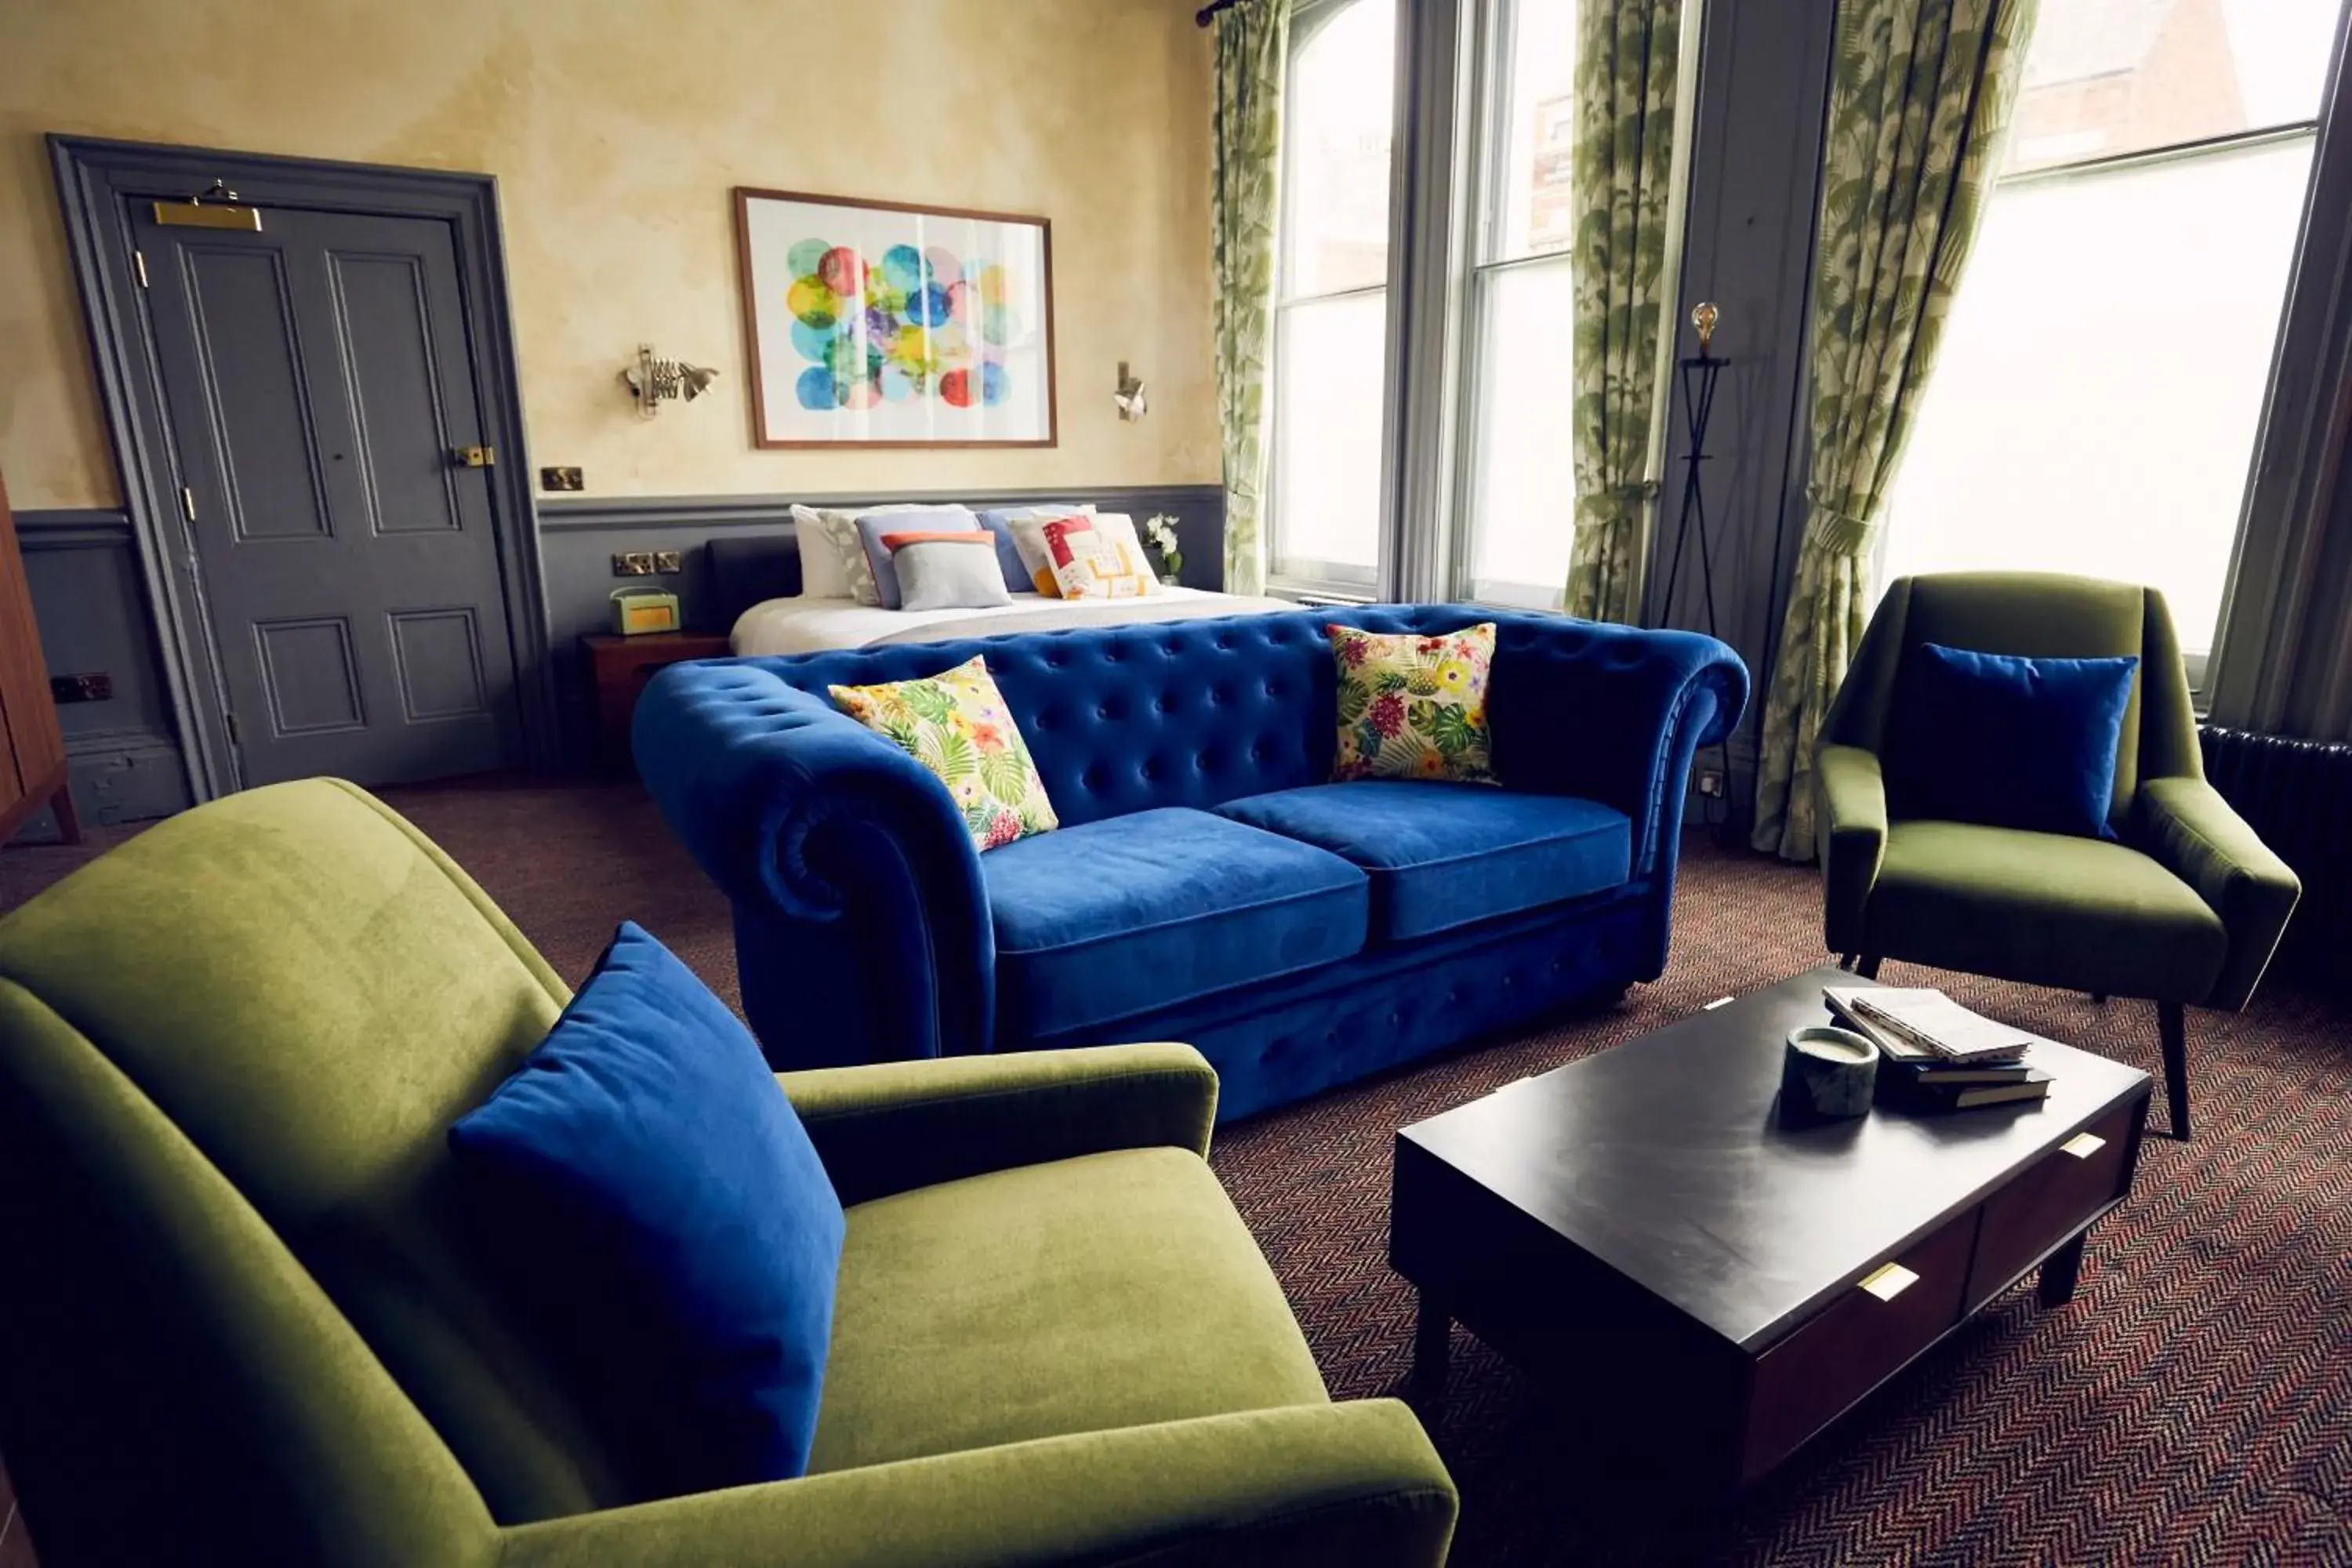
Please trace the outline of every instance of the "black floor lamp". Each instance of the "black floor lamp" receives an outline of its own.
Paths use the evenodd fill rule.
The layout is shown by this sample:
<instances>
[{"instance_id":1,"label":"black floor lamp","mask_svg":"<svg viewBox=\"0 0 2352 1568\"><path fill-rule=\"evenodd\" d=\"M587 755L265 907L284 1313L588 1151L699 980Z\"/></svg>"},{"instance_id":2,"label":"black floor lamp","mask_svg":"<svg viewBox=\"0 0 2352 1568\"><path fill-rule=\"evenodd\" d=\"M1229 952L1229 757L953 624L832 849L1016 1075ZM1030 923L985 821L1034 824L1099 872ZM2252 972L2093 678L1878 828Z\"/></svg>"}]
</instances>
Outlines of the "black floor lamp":
<instances>
[{"instance_id":1,"label":"black floor lamp","mask_svg":"<svg viewBox=\"0 0 2352 1568\"><path fill-rule=\"evenodd\" d=\"M1686 438L1686 476L1674 545L1662 591L1654 603L1653 623L1660 622L1671 612L1686 553L1695 553L1702 588L1706 631L1712 636L1720 636L1713 578L1713 543L1708 533L1703 487L1703 464L1710 458L1706 445L1719 374L1727 362L1711 353L1712 339L1721 316L1717 305L1703 301L1694 309L1690 320L1697 333L1698 353L1677 359ZM1707 808L1710 822L1727 832L1731 824L1728 735L1718 744L1721 817L1712 804Z\"/></svg>"}]
</instances>

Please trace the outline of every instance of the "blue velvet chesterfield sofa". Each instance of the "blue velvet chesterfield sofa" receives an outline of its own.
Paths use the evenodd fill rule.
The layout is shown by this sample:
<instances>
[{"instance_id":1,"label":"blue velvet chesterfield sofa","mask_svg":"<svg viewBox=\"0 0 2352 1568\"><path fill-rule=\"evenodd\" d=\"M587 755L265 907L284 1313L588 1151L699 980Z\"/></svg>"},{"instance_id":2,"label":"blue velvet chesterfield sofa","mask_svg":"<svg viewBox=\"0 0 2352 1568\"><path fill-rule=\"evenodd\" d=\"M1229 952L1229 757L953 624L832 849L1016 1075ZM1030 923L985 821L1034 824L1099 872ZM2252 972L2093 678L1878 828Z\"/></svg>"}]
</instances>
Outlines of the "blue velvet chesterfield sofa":
<instances>
[{"instance_id":1,"label":"blue velvet chesterfield sofa","mask_svg":"<svg viewBox=\"0 0 2352 1568\"><path fill-rule=\"evenodd\" d=\"M674 666L656 676L636 709L634 755L668 824L730 900L746 1016L778 1068L1160 1038L1193 1043L1218 1069L1223 1119L1286 1103L1561 1005L1613 994L1664 970L1680 823L1693 753L1738 722L1748 685L1738 656L1711 637L1454 605L1387 605L1108 627ZM1388 781L1331 784L1337 684L1327 622L1383 632L1449 630L1487 619L1499 624L1487 707L1500 786ZM831 707L825 688L931 675L982 653L1039 765L1062 828L979 854L943 784L907 753Z\"/></svg>"}]
</instances>

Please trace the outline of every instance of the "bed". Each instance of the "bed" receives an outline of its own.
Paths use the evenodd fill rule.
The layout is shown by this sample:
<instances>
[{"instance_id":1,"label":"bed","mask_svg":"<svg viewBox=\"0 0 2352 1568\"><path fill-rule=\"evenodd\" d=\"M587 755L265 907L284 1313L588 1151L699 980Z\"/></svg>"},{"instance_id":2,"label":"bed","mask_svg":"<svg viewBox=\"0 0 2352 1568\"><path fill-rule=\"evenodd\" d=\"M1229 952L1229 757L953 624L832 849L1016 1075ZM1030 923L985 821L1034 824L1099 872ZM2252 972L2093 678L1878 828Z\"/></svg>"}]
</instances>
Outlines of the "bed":
<instances>
[{"instance_id":1,"label":"bed","mask_svg":"<svg viewBox=\"0 0 2352 1568\"><path fill-rule=\"evenodd\" d=\"M1272 598L1173 586L1142 598L1068 600L1016 593L1009 605L908 612L859 605L850 599L803 596L796 542L787 535L757 538L711 540L706 552L719 608L730 624L730 651L739 656L786 655L878 645L926 642L996 634L1135 623L1166 622L1293 609L1296 604Z\"/></svg>"}]
</instances>

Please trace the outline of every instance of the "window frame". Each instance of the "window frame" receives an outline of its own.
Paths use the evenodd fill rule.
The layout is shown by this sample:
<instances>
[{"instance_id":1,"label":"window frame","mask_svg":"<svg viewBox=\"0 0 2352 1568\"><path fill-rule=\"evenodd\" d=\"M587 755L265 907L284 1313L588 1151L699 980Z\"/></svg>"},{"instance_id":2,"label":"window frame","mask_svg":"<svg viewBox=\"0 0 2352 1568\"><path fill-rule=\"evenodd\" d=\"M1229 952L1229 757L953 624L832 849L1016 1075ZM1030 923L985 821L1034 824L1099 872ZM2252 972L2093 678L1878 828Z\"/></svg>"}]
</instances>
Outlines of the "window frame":
<instances>
[{"instance_id":1,"label":"window frame","mask_svg":"<svg viewBox=\"0 0 2352 1568\"><path fill-rule=\"evenodd\" d=\"M1574 242L1558 250L1503 255L1510 157L1507 124L1518 7L1528 0L1466 0L1471 64L1466 126L1470 211L1460 264L1461 326L1453 366L1460 387L1460 427L1446 489L1454 524L1446 545L1444 593L1455 602L1502 609L1565 612L1569 570L1564 563L1559 583L1546 586L1490 580L1486 589L1533 588L1529 595L1483 593L1475 574L1481 447L1490 395L1484 353L1495 279L1511 272L1546 267L1573 269ZM1688 240L1688 213L1707 0L1685 0L1682 19L1673 162L1667 195L1666 255L1660 287L1663 312L1655 366L1656 388L1645 471L1653 480L1662 478L1668 423L1678 394L1674 369L1679 329L1675 317ZM1644 578L1660 531L1654 505L1637 548ZM1562 500L1563 526L1573 530L1573 478Z\"/></svg>"},{"instance_id":2,"label":"window frame","mask_svg":"<svg viewBox=\"0 0 2352 1568\"><path fill-rule=\"evenodd\" d=\"M2272 426L2282 362L2287 348L2288 318L2300 277L2311 259L2306 248L2311 206L2317 187L2324 122L2336 89L2332 79L2323 82L2318 103L2311 115L2180 142L2072 159L1996 174L1986 188L1986 209L2005 191L2020 187L2080 182L2173 163L2184 163L2300 142L2309 143L2311 159L2284 289L2280 297L2273 347L2225 564L2220 608L2202 651L2183 650L2182 658L2194 707L2201 716L2210 694L2212 657L2226 634L2238 570ZM1872 554L1870 602L1874 607L1888 583L1885 563L1892 532L1884 532ZM2352 9L2352 0L2338 0L2336 31L2340 34Z\"/></svg>"},{"instance_id":3,"label":"window frame","mask_svg":"<svg viewBox=\"0 0 2352 1568\"><path fill-rule=\"evenodd\" d=\"M1396 184L1403 126L1391 114L1386 272L1380 282L1314 294L1294 294L1289 236L1294 233L1298 183L1292 177L1291 151L1299 144L1286 130L1279 181L1275 279L1269 317L1266 477L1260 508L1265 556L1264 578L1268 595L1327 603L1369 603L1380 600L1388 533L1387 518L1377 510L1373 521L1374 562L1363 576L1353 564L1316 561L1293 562L1310 570L1285 571L1281 548L1282 380L1285 317L1297 307L1381 295L1383 300L1382 395L1379 435L1383 479L1395 466L1394 437L1388 416L1398 367L1387 346L1393 341L1398 277ZM1291 18L1289 42L1284 63L1284 103L1294 102L1297 64L1307 43L1363 0L1298 0ZM1410 12L1410 0L1397 0L1400 26ZM1401 53L1392 70L1402 72L1407 65Z\"/></svg>"},{"instance_id":4,"label":"window frame","mask_svg":"<svg viewBox=\"0 0 2352 1568\"><path fill-rule=\"evenodd\" d=\"M1475 572L1483 434L1490 407L1485 350L1491 310L1491 279L1506 270L1549 265L1572 267L1572 248L1513 257L1501 256L1501 236L1507 226L1506 182L1509 151L1505 119L1509 104L1517 6L1524 0L1473 0L1469 130L1470 212L1461 271L1463 326L1457 353L1461 404L1461 431L1451 483L1453 514L1460 522L1453 531L1446 565L1446 590L1460 602L1499 608L1560 610L1565 605L1566 576L1548 602L1538 604L1481 595Z\"/></svg>"}]
</instances>

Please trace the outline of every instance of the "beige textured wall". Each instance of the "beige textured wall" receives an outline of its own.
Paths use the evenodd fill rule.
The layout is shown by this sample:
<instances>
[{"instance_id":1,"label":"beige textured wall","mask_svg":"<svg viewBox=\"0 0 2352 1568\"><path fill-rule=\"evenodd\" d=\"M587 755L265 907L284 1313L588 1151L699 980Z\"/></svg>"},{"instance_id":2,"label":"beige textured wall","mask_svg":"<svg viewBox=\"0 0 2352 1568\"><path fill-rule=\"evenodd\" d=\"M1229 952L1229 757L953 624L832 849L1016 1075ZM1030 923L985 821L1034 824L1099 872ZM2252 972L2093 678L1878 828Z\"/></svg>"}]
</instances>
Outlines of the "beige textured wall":
<instances>
[{"instance_id":1,"label":"beige textured wall","mask_svg":"<svg viewBox=\"0 0 2352 1568\"><path fill-rule=\"evenodd\" d=\"M118 500L41 134L54 131L289 154L488 172L499 178L532 462L583 465L591 493L630 495L1214 482L1219 468L1211 375L1206 206L1210 44L1177 0L0 0L0 465L18 508L100 506ZM751 447L729 190L737 184L1045 215L1053 224L1060 447L1043 450L763 452ZM614 377L638 342L723 370L715 398L638 421ZM1135 426L1118 421L1109 394L1121 358L1149 380L1153 413Z\"/></svg>"}]
</instances>

